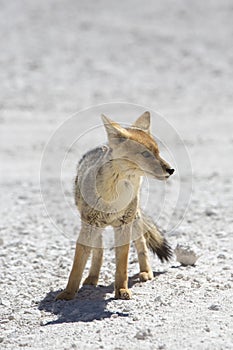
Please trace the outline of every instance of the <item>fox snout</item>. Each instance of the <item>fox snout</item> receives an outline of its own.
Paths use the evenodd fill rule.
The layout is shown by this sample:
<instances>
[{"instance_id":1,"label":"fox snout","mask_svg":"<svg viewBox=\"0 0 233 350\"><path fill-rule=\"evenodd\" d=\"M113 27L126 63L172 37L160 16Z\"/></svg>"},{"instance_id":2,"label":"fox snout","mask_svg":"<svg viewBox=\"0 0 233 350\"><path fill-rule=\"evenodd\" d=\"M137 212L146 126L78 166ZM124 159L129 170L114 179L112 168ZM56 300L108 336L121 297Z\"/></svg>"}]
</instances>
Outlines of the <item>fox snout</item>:
<instances>
[{"instance_id":1,"label":"fox snout","mask_svg":"<svg viewBox=\"0 0 233 350\"><path fill-rule=\"evenodd\" d=\"M170 177L175 171L175 169L171 167L169 163L168 163L163 159L160 157L159 158L161 169L165 178L166 179Z\"/></svg>"},{"instance_id":2,"label":"fox snout","mask_svg":"<svg viewBox=\"0 0 233 350\"><path fill-rule=\"evenodd\" d=\"M171 168L166 168L166 172L170 175L172 175L174 173L175 169Z\"/></svg>"}]
</instances>

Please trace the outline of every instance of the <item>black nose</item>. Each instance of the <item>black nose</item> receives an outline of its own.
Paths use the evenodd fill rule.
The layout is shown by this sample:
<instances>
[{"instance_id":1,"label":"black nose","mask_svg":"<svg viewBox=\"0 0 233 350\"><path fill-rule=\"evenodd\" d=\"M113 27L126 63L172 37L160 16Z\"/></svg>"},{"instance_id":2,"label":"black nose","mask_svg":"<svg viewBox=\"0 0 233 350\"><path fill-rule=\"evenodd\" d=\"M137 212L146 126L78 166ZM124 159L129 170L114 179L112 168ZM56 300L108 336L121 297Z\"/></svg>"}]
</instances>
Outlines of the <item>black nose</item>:
<instances>
[{"instance_id":1,"label":"black nose","mask_svg":"<svg viewBox=\"0 0 233 350\"><path fill-rule=\"evenodd\" d=\"M171 168L167 168L166 171L170 174L168 175L172 175L173 174L175 170Z\"/></svg>"}]
</instances>

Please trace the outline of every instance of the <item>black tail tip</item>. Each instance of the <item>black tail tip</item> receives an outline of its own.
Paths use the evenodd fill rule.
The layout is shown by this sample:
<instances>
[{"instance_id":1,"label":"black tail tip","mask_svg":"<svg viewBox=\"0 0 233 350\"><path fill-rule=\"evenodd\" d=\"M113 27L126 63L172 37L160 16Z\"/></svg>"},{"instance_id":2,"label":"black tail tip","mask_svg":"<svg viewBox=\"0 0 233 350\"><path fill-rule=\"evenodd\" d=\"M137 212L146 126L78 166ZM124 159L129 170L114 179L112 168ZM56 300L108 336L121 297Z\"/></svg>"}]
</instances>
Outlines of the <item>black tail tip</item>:
<instances>
[{"instance_id":1,"label":"black tail tip","mask_svg":"<svg viewBox=\"0 0 233 350\"><path fill-rule=\"evenodd\" d=\"M173 255L173 253L172 249L165 238L164 237L162 245L156 248L156 252L155 252L160 260L161 260L161 262L169 261Z\"/></svg>"}]
</instances>

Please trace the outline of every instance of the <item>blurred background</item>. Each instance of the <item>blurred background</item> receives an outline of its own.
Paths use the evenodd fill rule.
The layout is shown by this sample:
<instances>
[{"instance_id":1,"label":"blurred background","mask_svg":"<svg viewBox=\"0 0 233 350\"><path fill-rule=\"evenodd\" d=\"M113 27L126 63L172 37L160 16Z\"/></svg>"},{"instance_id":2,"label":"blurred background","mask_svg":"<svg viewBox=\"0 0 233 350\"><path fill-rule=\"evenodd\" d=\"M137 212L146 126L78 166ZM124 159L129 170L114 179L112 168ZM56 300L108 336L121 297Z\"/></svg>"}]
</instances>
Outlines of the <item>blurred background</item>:
<instances>
[{"instance_id":1,"label":"blurred background","mask_svg":"<svg viewBox=\"0 0 233 350\"><path fill-rule=\"evenodd\" d=\"M78 348L89 344L91 349L104 347L110 349L125 348L125 339L129 340L128 348L147 347L162 349L232 349L232 312L229 306L232 302L233 198L233 0L127 0L123 1L103 0L0 0L0 180L1 190L0 213L0 236L2 284L1 311L4 317L1 327L5 335L0 337L4 349L36 347L45 349ZM139 116L137 110L157 111L166 118L161 120L153 111L153 132L169 149L171 155L179 155L182 161L186 153L179 153L180 139L184 141L192 166L176 172L168 181L166 189L159 190L159 182L151 183L146 211L157 220L160 204L164 210L160 216L161 228L166 229L167 220L175 208L174 219L182 224L166 236L173 248L180 242L194 243L203 253L195 268L177 270L170 267L170 263L163 265L154 258L152 267L156 274L155 282L134 287L136 297L129 308L112 300L112 292L104 298L90 292L75 303L60 308L44 298L47 292L53 300L53 292L65 286L70 268L80 221L70 217L67 205L73 204L72 186L76 163L84 151L107 139L103 126L99 127L101 108L89 108L95 105L119 101L144 106L135 108L135 117L132 109L123 108L121 115L108 112L113 119L129 124ZM115 265L113 251L107 250L100 283L107 286L113 282ZM179 188L190 190L193 183L191 201L186 212L178 210L176 195ZM51 225L41 197L40 176L43 167L43 190L47 195L48 208L52 209L56 226ZM49 144L47 163L41 167L42 151L56 129L61 138ZM57 169L56 176L70 174L62 177L64 198L59 197L57 189L62 183L50 180L51 169ZM137 337L139 327L152 328L147 344ZM107 299L109 303L107 309L128 316L104 321ZM129 266L129 277L139 272L133 250ZM160 129L164 119L178 137L169 139L167 128ZM85 134L85 130L94 127L98 134ZM40 327L53 319L53 327ZM62 322L73 322L54 325L58 316ZM92 317L102 321L86 323ZM37 311L38 302L46 313ZM65 228L63 234L58 229L59 225ZM31 303L37 313L33 317ZM54 168L59 160L63 166ZM66 150L72 143L71 153ZM82 108L89 112L78 113ZM76 133L79 139L73 144ZM89 137L79 138L80 133ZM164 192L167 200L163 205Z\"/></svg>"},{"instance_id":2,"label":"blurred background","mask_svg":"<svg viewBox=\"0 0 233 350\"><path fill-rule=\"evenodd\" d=\"M197 158L200 152L205 153L208 147L218 147L218 158L221 164L217 164L212 152L208 152L208 164L204 170L204 174L220 173L224 174L223 168L228 165L229 159L224 163L225 153L233 143L232 130L233 57L233 4L231 0L221 0L194 1L178 0L148 1L129 0L122 2L103 0L94 1L19 0L15 1L0 1L1 8L0 15L0 81L1 99L0 103L1 153L5 171L1 173L1 178L8 178L17 174L23 177L38 175L40 156L49 136L58 125L79 110L98 104L114 101L123 101L139 104L162 113L178 131L190 149L194 170L202 175L202 164ZM119 118L127 122L127 115Z\"/></svg>"}]
</instances>

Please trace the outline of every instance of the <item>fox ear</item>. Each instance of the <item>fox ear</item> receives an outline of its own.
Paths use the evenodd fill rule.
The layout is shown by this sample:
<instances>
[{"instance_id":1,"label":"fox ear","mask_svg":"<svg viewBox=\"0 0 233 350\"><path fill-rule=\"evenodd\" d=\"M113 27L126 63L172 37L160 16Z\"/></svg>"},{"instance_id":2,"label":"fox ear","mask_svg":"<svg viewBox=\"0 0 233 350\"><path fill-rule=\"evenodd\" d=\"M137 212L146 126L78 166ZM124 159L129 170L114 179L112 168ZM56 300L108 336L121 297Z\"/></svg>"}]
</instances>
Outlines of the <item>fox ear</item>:
<instances>
[{"instance_id":1,"label":"fox ear","mask_svg":"<svg viewBox=\"0 0 233 350\"><path fill-rule=\"evenodd\" d=\"M113 146L120 143L127 138L127 130L126 130L117 123L113 121L109 118L107 117L103 114L101 114L101 117L102 119L107 133L110 146Z\"/></svg>"},{"instance_id":2,"label":"fox ear","mask_svg":"<svg viewBox=\"0 0 233 350\"><path fill-rule=\"evenodd\" d=\"M132 126L143 130L144 131L148 133L150 133L150 112L147 111L143 113L135 122Z\"/></svg>"}]
</instances>

